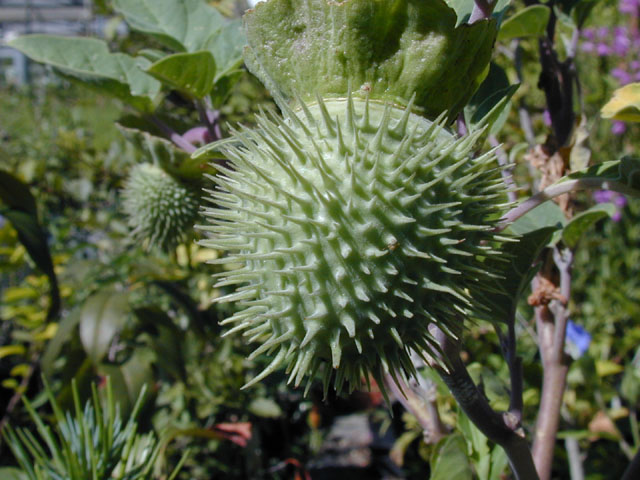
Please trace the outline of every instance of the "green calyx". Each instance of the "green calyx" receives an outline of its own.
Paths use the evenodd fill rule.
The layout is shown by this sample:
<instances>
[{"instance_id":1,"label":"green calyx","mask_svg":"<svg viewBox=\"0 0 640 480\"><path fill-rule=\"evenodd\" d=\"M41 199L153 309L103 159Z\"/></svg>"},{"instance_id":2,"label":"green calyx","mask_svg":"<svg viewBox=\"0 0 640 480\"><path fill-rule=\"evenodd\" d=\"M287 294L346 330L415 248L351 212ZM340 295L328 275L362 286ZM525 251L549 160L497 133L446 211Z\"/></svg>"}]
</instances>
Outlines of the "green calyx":
<instances>
[{"instance_id":1,"label":"green calyx","mask_svg":"<svg viewBox=\"0 0 640 480\"><path fill-rule=\"evenodd\" d=\"M135 241L143 242L149 247L156 247L168 252L174 249L185 237L192 228L199 213L200 198L196 191L168 174L159 166L148 163L142 163L132 168L123 190L124 210L128 217L128 223L132 229L131 234Z\"/></svg>"},{"instance_id":2,"label":"green calyx","mask_svg":"<svg viewBox=\"0 0 640 480\"><path fill-rule=\"evenodd\" d=\"M392 102L404 105L415 95L414 109L431 120L446 111L453 119L471 97L486 75L497 30L495 20L485 20L456 27L456 13L442 0L345 0L340 2L328 0L270 0L259 4L245 15L248 43L245 52L245 61L248 67L276 96L289 100L299 97L308 103L317 94L323 97L345 97L349 94Z\"/></svg>"},{"instance_id":3,"label":"green calyx","mask_svg":"<svg viewBox=\"0 0 640 480\"><path fill-rule=\"evenodd\" d=\"M428 331L431 324L456 337L461 331L463 319L471 314L483 315L485 288L494 272L486 266L486 260L498 256L493 226L503 212L503 182L492 152L471 159L469 154L479 134L457 139L437 123L411 113L411 104L404 108L358 98L317 100L295 112L287 109L285 119L259 115L257 130L241 129L234 133L238 145L225 147L230 164L214 180L218 187L211 194L214 207L205 208L211 238L202 242L207 247L228 251L229 255L215 262L227 266L219 276L218 288L238 287L219 301L236 301L239 311L222 323L235 325L228 333L241 331L258 346L252 355L271 354L271 364L248 384L254 384L280 367L286 367L293 385L320 375L326 388L331 384L338 390L355 388L371 373L381 386L383 373L415 375L410 356L413 351L427 359L437 357L437 343Z\"/></svg>"}]
</instances>

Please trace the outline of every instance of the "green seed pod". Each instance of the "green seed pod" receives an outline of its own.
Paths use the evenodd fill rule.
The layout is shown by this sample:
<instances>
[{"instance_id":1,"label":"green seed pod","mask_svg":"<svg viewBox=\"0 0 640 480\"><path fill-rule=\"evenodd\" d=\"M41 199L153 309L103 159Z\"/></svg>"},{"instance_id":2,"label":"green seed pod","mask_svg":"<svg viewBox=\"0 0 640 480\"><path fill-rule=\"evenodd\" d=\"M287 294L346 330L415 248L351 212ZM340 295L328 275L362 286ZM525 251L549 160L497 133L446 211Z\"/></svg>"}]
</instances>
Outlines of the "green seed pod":
<instances>
[{"instance_id":1,"label":"green seed pod","mask_svg":"<svg viewBox=\"0 0 640 480\"><path fill-rule=\"evenodd\" d=\"M185 233L191 230L198 215L200 199L198 194L192 189L180 182L156 165L147 163L137 165L131 170L123 191L124 209L129 218L128 223L132 229L131 234L136 241L148 241L148 247L158 247L165 251L171 251L184 239Z\"/></svg>"},{"instance_id":2,"label":"green seed pod","mask_svg":"<svg viewBox=\"0 0 640 480\"><path fill-rule=\"evenodd\" d=\"M232 252L215 263L241 266L221 273L218 287L239 284L239 289L219 301L237 301L240 311L222 323L236 325L230 332L243 331L250 340L261 343L251 357L264 353L274 355L271 364L248 384L252 384L284 365L296 387L307 376L321 372L326 388L335 369L334 388L341 390L345 381L354 389L369 372L379 381L384 372L415 374L410 358L411 351L433 357L438 349L428 329L432 323L455 337L470 310L481 311L485 282L493 273L484 266L486 259L496 255L493 225L502 214L503 184L492 152L473 159L468 155L478 135L457 139L440 125L396 106L352 98L320 100L296 113L288 109L286 119L258 117L259 130L242 129L234 133L238 146L225 147L231 166L214 179L218 187L211 195L216 207L204 209L211 220L212 238L202 243L208 247Z\"/></svg>"},{"instance_id":3,"label":"green seed pod","mask_svg":"<svg viewBox=\"0 0 640 480\"><path fill-rule=\"evenodd\" d=\"M228 333L240 331L258 345L251 357L269 353L273 360L248 386L284 366L294 386L320 375L326 390L331 383L336 390L353 389L372 374L382 388L383 373L415 375L411 352L434 359L439 346L428 330L433 324L452 337L460 335L465 317L486 313L485 294L494 283L498 239L492 230L503 212L504 187L494 154L488 153L473 159L470 153L481 133L457 139L442 126L458 112L485 76L497 27L492 20L457 26L455 13L441 0L268 0L245 17L248 45L244 55L247 65L273 93L285 117L260 115L257 129L239 128L232 141L218 144L229 160L227 167L219 167L211 200L214 206L205 209L211 238L202 242L205 246L230 252L216 262L227 267L219 275L218 287L237 285L237 290L218 301L237 301L238 312L222 323L235 325ZM289 103L298 102L295 112Z\"/></svg>"}]
</instances>

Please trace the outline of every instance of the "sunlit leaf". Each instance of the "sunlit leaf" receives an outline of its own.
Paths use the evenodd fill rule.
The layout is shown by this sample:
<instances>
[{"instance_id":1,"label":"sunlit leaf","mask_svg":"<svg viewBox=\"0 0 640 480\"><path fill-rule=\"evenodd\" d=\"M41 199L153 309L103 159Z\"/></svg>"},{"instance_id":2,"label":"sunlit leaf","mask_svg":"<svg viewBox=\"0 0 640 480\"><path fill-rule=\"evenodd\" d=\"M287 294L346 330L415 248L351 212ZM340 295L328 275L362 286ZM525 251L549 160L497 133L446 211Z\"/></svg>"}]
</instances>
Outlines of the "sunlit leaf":
<instances>
[{"instance_id":1,"label":"sunlit leaf","mask_svg":"<svg viewBox=\"0 0 640 480\"><path fill-rule=\"evenodd\" d=\"M601 116L604 118L610 118L616 120L635 122L640 122L640 83L631 83L615 90L611 99L601 108Z\"/></svg>"},{"instance_id":2,"label":"sunlit leaf","mask_svg":"<svg viewBox=\"0 0 640 480\"><path fill-rule=\"evenodd\" d=\"M153 102L160 89L160 83L142 71L138 64L140 60L123 53L110 53L106 41L93 38L73 38L39 34L22 36L8 42L10 46L17 49L35 61L47 64L60 70L62 74L74 78L87 86L116 97L139 109L148 111L153 109Z\"/></svg>"},{"instance_id":3,"label":"sunlit leaf","mask_svg":"<svg viewBox=\"0 0 640 480\"><path fill-rule=\"evenodd\" d=\"M224 25L225 19L218 11L201 0L113 0L113 7L121 14L133 29L151 35L169 47L177 51L185 51L192 52L204 49L206 43L210 36Z\"/></svg>"},{"instance_id":4,"label":"sunlit leaf","mask_svg":"<svg viewBox=\"0 0 640 480\"><path fill-rule=\"evenodd\" d=\"M208 51L199 51L192 53L179 53L167 56L155 62L146 69L146 72L171 88L179 91L196 98L202 98L210 92L213 86L213 82L216 72L216 64L213 55Z\"/></svg>"},{"instance_id":5,"label":"sunlit leaf","mask_svg":"<svg viewBox=\"0 0 640 480\"><path fill-rule=\"evenodd\" d=\"M541 36L545 31L550 15L551 11L549 7L542 5L533 5L517 11L513 16L508 18L503 22L498 35L498 40L505 42L514 38L533 37Z\"/></svg>"}]
</instances>

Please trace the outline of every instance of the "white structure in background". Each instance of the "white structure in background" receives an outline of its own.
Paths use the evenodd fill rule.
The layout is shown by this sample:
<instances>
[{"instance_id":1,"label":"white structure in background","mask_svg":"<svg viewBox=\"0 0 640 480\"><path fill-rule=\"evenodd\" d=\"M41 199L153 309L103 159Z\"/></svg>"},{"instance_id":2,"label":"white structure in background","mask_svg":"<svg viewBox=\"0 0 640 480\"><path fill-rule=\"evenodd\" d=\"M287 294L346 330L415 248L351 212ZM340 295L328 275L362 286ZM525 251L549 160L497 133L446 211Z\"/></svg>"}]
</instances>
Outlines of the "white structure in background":
<instances>
[{"instance_id":1,"label":"white structure in background","mask_svg":"<svg viewBox=\"0 0 640 480\"><path fill-rule=\"evenodd\" d=\"M37 33L61 35L75 35L100 34L103 23L94 17L91 0L0 0L0 80L2 76L8 80L21 84L28 80L27 60L20 52L1 45L20 35L32 33Z\"/></svg>"}]
</instances>

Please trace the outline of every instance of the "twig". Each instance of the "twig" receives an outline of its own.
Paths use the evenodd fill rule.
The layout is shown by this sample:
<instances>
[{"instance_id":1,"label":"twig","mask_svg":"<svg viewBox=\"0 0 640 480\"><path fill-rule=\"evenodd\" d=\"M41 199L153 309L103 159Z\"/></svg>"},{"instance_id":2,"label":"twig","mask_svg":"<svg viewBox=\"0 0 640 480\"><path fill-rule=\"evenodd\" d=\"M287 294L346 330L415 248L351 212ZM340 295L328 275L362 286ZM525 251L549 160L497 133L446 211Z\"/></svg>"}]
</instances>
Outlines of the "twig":
<instances>
[{"instance_id":1,"label":"twig","mask_svg":"<svg viewBox=\"0 0 640 480\"><path fill-rule=\"evenodd\" d=\"M583 178L563 181L549 186L542 191L534 195L515 207L502 217L499 226L495 229L498 231L505 229L508 225L543 203L560 195L577 191L590 189L595 190L601 189L606 190L612 190L623 194L637 197L640 196L640 191L630 187L624 183L613 180L594 177Z\"/></svg>"},{"instance_id":2,"label":"twig","mask_svg":"<svg viewBox=\"0 0 640 480\"><path fill-rule=\"evenodd\" d=\"M436 370L456 399L460 407L470 419L488 439L499 445L504 449L516 478L520 480L539 480L528 444L521 429L515 429L511 413L500 414L492 409L473 381L460 357L460 342L452 339L436 327L430 330L440 345L444 363L448 366L446 370L442 366L435 365Z\"/></svg>"}]
</instances>

